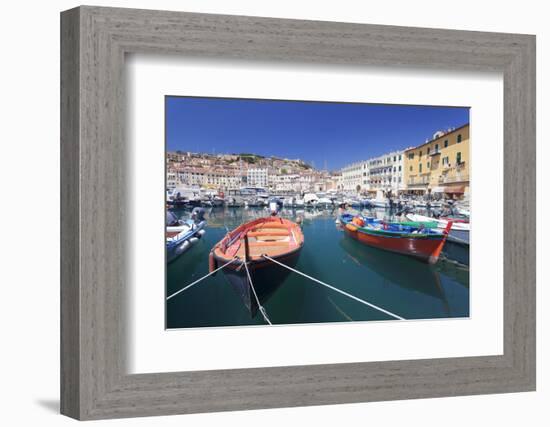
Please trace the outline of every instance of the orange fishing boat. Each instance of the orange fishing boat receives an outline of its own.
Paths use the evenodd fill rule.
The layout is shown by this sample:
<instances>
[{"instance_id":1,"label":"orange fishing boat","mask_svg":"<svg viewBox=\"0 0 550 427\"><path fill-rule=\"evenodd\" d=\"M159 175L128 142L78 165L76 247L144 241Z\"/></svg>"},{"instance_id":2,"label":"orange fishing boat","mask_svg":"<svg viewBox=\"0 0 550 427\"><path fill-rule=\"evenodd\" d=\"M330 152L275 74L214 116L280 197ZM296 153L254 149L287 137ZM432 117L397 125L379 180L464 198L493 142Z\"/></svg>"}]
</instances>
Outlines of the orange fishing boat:
<instances>
[{"instance_id":1,"label":"orange fishing boat","mask_svg":"<svg viewBox=\"0 0 550 427\"><path fill-rule=\"evenodd\" d=\"M226 277L241 298L253 317L257 314L258 306L254 293L254 289L261 304L269 298L289 274L289 270L263 257L264 254L290 267L295 266L304 243L304 236L299 225L291 221L275 216L271 216L254 220L241 225L229 233L218 243L212 249L209 256L209 268L210 272L229 262L223 270ZM244 265L245 261L250 273L252 287Z\"/></svg>"}]
</instances>

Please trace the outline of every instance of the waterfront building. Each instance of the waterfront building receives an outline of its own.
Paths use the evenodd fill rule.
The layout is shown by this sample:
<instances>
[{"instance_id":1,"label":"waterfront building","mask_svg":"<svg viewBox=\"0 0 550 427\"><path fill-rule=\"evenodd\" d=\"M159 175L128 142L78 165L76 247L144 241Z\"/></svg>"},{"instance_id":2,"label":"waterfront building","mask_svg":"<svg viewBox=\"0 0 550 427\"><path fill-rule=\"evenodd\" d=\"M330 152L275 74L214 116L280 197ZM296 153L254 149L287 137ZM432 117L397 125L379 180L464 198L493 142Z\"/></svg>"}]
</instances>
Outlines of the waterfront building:
<instances>
[{"instance_id":1,"label":"waterfront building","mask_svg":"<svg viewBox=\"0 0 550 427\"><path fill-rule=\"evenodd\" d=\"M403 178L403 151L396 151L363 161L357 162L344 167L341 171L341 182L338 188L345 191L368 192L376 193L379 189L385 192L391 191L395 194L405 189Z\"/></svg>"},{"instance_id":2,"label":"waterfront building","mask_svg":"<svg viewBox=\"0 0 550 427\"><path fill-rule=\"evenodd\" d=\"M404 180L408 192L417 194L434 193L446 194L448 196L459 196L469 193L469 123L458 128L435 132L432 139L416 147L406 150L404 154Z\"/></svg>"},{"instance_id":3,"label":"waterfront building","mask_svg":"<svg viewBox=\"0 0 550 427\"><path fill-rule=\"evenodd\" d=\"M269 176L268 169L264 168L252 168L247 170L247 185L250 186L267 188L269 183Z\"/></svg>"},{"instance_id":4,"label":"waterfront building","mask_svg":"<svg viewBox=\"0 0 550 427\"><path fill-rule=\"evenodd\" d=\"M369 173L368 166L366 161L362 161L351 164L341 169L341 176L342 174L341 183L342 189L345 191L361 192L369 189L369 179L368 177Z\"/></svg>"},{"instance_id":5,"label":"waterfront building","mask_svg":"<svg viewBox=\"0 0 550 427\"><path fill-rule=\"evenodd\" d=\"M280 174L278 175L269 175L270 186L268 187L272 190L276 192L298 192L301 190L300 181L300 175L296 174Z\"/></svg>"},{"instance_id":6,"label":"waterfront building","mask_svg":"<svg viewBox=\"0 0 550 427\"><path fill-rule=\"evenodd\" d=\"M367 160L368 176L368 191L374 193L381 190L387 193L391 191L393 194L397 194L405 189L403 178L403 151L395 151Z\"/></svg>"},{"instance_id":7,"label":"waterfront building","mask_svg":"<svg viewBox=\"0 0 550 427\"><path fill-rule=\"evenodd\" d=\"M168 171L167 173L166 182L166 186L168 190L172 190L176 188L176 187L179 183L178 176L177 172L173 171Z\"/></svg>"},{"instance_id":8,"label":"waterfront building","mask_svg":"<svg viewBox=\"0 0 550 427\"><path fill-rule=\"evenodd\" d=\"M340 189L339 186L341 182L341 177L342 175L338 173L334 174L334 173L324 177L325 189L325 191L336 191Z\"/></svg>"}]
</instances>

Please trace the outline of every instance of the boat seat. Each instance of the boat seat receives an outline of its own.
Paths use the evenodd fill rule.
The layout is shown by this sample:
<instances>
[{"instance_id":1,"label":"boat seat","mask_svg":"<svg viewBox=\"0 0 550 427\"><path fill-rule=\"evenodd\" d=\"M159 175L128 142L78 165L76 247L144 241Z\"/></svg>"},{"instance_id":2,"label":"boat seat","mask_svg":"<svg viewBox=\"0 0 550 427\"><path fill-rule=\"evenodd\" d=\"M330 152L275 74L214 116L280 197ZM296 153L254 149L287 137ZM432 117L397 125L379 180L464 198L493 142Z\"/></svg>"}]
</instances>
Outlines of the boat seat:
<instances>
[{"instance_id":1,"label":"boat seat","mask_svg":"<svg viewBox=\"0 0 550 427\"><path fill-rule=\"evenodd\" d=\"M283 253L287 252L288 248L287 246L283 247L268 247L270 248L262 247L251 247L249 251L249 256L256 258L260 257L264 254L267 254L269 256L276 256ZM238 252L234 255L241 257L239 258L244 258L245 253L244 252L244 248L240 248Z\"/></svg>"},{"instance_id":2,"label":"boat seat","mask_svg":"<svg viewBox=\"0 0 550 427\"><path fill-rule=\"evenodd\" d=\"M249 247L256 247L275 246L288 247L290 242L286 241L256 241L254 242L249 242Z\"/></svg>"},{"instance_id":3,"label":"boat seat","mask_svg":"<svg viewBox=\"0 0 550 427\"><path fill-rule=\"evenodd\" d=\"M288 230L264 231L263 229L262 231L258 231L248 232L247 235L249 237L255 237L274 236L288 236L289 234Z\"/></svg>"},{"instance_id":4,"label":"boat seat","mask_svg":"<svg viewBox=\"0 0 550 427\"><path fill-rule=\"evenodd\" d=\"M283 229L288 230L288 225L272 221L272 222L262 224L258 226L253 229L255 231L264 231L270 229Z\"/></svg>"}]
</instances>

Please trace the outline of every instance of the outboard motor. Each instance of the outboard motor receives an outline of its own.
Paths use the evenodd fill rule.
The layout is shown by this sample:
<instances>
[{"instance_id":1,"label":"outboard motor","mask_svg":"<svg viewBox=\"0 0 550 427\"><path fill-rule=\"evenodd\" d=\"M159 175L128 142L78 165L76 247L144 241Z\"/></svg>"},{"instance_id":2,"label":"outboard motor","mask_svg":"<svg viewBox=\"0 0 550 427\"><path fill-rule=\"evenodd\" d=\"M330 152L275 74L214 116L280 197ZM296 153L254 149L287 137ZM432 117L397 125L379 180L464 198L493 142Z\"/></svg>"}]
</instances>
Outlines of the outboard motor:
<instances>
[{"instance_id":1,"label":"outboard motor","mask_svg":"<svg viewBox=\"0 0 550 427\"><path fill-rule=\"evenodd\" d=\"M180 222L177 216L172 212L167 210L166 213L166 226L176 226L180 225Z\"/></svg>"},{"instance_id":2,"label":"outboard motor","mask_svg":"<svg viewBox=\"0 0 550 427\"><path fill-rule=\"evenodd\" d=\"M283 202L278 198L273 198L269 200L269 202L268 206L272 216L275 216L279 213L283 206Z\"/></svg>"},{"instance_id":3,"label":"outboard motor","mask_svg":"<svg viewBox=\"0 0 550 427\"><path fill-rule=\"evenodd\" d=\"M192 210L191 217L195 223L199 223L205 219L205 212L204 208L200 207L196 207Z\"/></svg>"}]
</instances>

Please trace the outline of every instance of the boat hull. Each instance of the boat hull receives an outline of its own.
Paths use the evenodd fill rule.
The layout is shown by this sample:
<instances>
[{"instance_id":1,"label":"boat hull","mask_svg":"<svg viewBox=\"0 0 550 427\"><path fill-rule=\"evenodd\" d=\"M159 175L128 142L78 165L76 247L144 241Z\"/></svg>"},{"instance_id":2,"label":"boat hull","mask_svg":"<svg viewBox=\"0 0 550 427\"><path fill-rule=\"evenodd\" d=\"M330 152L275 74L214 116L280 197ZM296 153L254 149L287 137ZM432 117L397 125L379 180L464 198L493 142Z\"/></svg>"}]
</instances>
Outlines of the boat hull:
<instances>
[{"instance_id":1,"label":"boat hull","mask_svg":"<svg viewBox=\"0 0 550 427\"><path fill-rule=\"evenodd\" d=\"M262 260L253 260L248 262L248 267L254 288L258 296L260 303L264 305L290 274L290 270L276 264L269 260L266 259ZM237 260L223 269L223 273L249 312L252 318L256 317L258 310L258 305L251 286L244 266L241 260ZM302 248L300 248L293 252L274 258L278 261L290 267L294 267L297 263ZM215 257L217 266L227 261Z\"/></svg>"},{"instance_id":2,"label":"boat hull","mask_svg":"<svg viewBox=\"0 0 550 427\"><path fill-rule=\"evenodd\" d=\"M452 227L449 233L448 240L451 242L464 245L469 245L470 243L470 231L468 230L460 230L452 229ZM438 227L441 228L443 227Z\"/></svg>"},{"instance_id":3,"label":"boat hull","mask_svg":"<svg viewBox=\"0 0 550 427\"><path fill-rule=\"evenodd\" d=\"M201 236L191 237L174 246L167 249L167 263L170 263L177 259L178 257L188 250L197 243L200 237Z\"/></svg>"},{"instance_id":4,"label":"boat hull","mask_svg":"<svg viewBox=\"0 0 550 427\"><path fill-rule=\"evenodd\" d=\"M203 221L197 224L194 224L194 229L188 230L190 231L177 240L166 241L166 260L168 264L174 261L181 255L186 252L198 242L205 233L206 221ZM167 227L167 231L175 229L177 230L177 227Z\"/></svg>"},{"instance_id":5,"label":"boat hull","mask_svg":"<svg viewBox=\"0 0 550 427\"><path fill-rule=\"evenodd\" d=\"M391 237L380 234L368 232L353 226L349 227L346 224L343 228L346 235L357 240L362 243L369 246L404 255L411 256L429 264L433 264L437 262L445 241L445 235L437 236L415 237Z\"/></svg>"}]
</instances>

